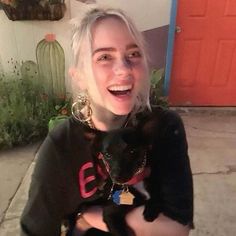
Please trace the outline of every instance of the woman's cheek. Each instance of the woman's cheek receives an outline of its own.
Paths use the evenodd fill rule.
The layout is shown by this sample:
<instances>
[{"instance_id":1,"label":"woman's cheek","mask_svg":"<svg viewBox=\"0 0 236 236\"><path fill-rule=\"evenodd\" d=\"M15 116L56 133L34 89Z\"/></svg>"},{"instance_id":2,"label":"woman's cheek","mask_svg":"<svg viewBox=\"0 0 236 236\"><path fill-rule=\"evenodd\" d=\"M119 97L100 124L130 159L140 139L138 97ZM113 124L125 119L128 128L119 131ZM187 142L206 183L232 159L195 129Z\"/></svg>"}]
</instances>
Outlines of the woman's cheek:
<instances>
[{"instance_id":1,"label":"woman's cheek","mask_svg":"<svg viewBox=\"0 0 236 236\"><path fill-rule=\"evenodd\" d=\"M144 66L140 66L142 67L137 68L136 72L136 76L137 80L145 83L148 79L149 75L148 77L148 72L146 68Z\"/></svg>"},{"instance_id":2,"label":"woman's cheek","mask_svg":"<svg viewBox=\"0 0 236 236\"><path fill-rule=\"evenodd\" d=\"M95 73L97 77L105 77L109 76L112 71L112 66L109 64L101 64L103 65L96 66L95 70L94 68L94 73Z\"/></svg>"}]
</instances>

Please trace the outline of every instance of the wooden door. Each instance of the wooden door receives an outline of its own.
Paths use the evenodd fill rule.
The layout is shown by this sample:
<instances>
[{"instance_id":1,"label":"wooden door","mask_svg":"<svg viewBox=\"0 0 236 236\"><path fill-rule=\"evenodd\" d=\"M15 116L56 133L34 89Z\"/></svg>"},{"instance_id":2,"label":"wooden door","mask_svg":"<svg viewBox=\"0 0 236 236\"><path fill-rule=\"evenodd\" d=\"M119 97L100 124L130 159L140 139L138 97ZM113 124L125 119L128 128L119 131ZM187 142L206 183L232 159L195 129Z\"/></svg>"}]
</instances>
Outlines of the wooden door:
<instances>
[{"instance_id":1,"label":"wooden door","mask_svg":"<svg viewBox=\"0 0 236 236\"><path fill-rule=\"evenodd\" d=\"M176 105L203 106L236 106L236 0L178 0L178 6L176 24L178 28L175 36L173 64L171 73L170 90L169 96L171 104Z\"/></svg>"}]
</instances>

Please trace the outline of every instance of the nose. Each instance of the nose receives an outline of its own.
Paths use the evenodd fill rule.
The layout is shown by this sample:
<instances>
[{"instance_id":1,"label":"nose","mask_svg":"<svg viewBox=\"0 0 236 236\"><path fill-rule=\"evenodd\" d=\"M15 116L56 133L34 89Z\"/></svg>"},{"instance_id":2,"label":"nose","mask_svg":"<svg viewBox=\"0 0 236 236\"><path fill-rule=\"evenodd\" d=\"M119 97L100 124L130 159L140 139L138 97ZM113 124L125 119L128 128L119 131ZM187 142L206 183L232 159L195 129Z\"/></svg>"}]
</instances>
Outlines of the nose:
<instances>
[{"instance_id":1,"label":"nose","mask_svg":"<svg viewBox=\"0 0 236 236\"><path fill-rule=\"evenodd\" d=\"M129 73L130 73L132 69L131 64L128 59L124 57L125 58L121 58L116 61L113 68L115 74L117 75L121 75L126 76L124 75L129 75Z\"/></svg>"}]
</instances>

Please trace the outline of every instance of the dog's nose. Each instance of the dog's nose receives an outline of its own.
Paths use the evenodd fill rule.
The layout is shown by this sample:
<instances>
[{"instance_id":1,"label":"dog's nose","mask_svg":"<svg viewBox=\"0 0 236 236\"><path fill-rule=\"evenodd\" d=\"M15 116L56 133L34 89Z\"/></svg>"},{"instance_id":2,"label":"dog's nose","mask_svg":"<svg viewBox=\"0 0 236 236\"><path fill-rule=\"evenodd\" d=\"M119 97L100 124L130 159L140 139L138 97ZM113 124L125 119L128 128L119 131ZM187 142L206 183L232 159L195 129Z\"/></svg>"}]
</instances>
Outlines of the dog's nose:
<instances>
[{"instance_id":1,"label":"dog's nose","mask_svg":"<svg viewBox=\"0 0 236 236\"><path fill-rule=\"evenodd\" d=\"M118 167L113 169L112 168L111 175L115 180L119 178L120 178L121 174L121 169L122 168Z\"/></svg>"},{"instance_id":2,"label":"dog's nose","mask_svg":"<svg viewBox=\"0 0 236 236\"><path fill-rule=\"evenodd\" d=\"M115 175L119 175L119 174L121 171L121 167L119 166L114 167L112 169L112 173Z\"/></svg>"}]
</instances>

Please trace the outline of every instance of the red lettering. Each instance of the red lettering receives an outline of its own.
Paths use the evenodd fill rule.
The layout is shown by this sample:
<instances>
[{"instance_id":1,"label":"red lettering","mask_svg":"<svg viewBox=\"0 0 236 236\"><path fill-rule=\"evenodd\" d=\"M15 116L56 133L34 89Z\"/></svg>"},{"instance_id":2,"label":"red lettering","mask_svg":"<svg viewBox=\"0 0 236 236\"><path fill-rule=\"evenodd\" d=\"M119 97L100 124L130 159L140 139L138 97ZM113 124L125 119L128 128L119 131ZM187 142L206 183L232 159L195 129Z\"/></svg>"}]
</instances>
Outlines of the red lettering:
<instances>
[{"instance_id":1,"label":"red lettering","mask_svg":"<svg viewBox=\"0 0 236 236\"><path fill-rule=\"evenodd\" d=\"M94 181L97 178L93 175L86 177L85 176L85 171L87 171L89 169L94 167L92 162L88 162L84 164L79 171L79 185L80 189L81 197L86 198L90 197L97 191L97 187L95 186L92 190L88 191L86 191L86 185L90 182Z\"/></svg>"}]
</instances>

